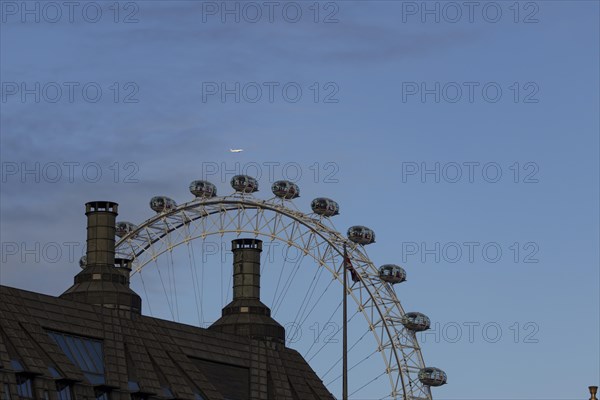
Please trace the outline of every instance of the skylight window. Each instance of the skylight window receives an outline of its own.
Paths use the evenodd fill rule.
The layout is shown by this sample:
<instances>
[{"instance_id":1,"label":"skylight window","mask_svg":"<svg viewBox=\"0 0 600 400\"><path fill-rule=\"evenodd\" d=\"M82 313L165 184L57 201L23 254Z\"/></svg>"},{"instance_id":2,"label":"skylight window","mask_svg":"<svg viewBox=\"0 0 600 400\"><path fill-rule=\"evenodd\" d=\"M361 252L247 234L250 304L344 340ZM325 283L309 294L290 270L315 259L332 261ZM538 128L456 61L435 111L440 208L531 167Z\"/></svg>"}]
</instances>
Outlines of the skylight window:
<instances>
[{"instance_id":1,"label":"skylight window","mask_svg":"<svg viewBox=\"0 0 600 400\"><path fill-rule=\"evenodd\" d=\"M140 391L139 383L137 381L133 381L131 380L129 381L128 382L128 390L131 392L136 392Z\"/></svg>"},{"instance_id":2,"label":"skylight window","mask_svg":"<svg viewBox=\"0 0 600 400\"><path fill-rule=\"evenodd\" d=\"M163 386L162 388L162 392L163 396L164 397L168 399L173 399L174 397L172 390L171 391L170 387Z\"/></svg>"},{"instance_id":3,"label":"skylight window","mask_svg":"<svg viewBox=\"0 0 600 400\"><path fill-rule=\"evenodd\" d=\"M59 379L63 377L62 376L54 366L49 366L48 369L49 372L51 377L55 379Z\"/></svg>"},{"instance_id":4,"label":"skylight window","mask_svg":"<svg viewBox=\"0 0 600 400\"><path fill-rule=\"evenodd\" d=\"M20 361L15 359L11 359L10 362L10 364L11 368L17 372L21 372L24 371L24 368Z\"/></svg>"},{"instance_id":5,"label":"skylight window","mask_svg":"<svg viewBox=\"0 0 600 400\"><path fill-rule=\"evenodd\" d=\"M81 370L88 381L93 385L101 385L105 383L104 374L104 363L102 342L98 340L77 336L52 331L48 331L49 336L53 339L65 354L70 361Z\"/></svg>"}]
</instances>

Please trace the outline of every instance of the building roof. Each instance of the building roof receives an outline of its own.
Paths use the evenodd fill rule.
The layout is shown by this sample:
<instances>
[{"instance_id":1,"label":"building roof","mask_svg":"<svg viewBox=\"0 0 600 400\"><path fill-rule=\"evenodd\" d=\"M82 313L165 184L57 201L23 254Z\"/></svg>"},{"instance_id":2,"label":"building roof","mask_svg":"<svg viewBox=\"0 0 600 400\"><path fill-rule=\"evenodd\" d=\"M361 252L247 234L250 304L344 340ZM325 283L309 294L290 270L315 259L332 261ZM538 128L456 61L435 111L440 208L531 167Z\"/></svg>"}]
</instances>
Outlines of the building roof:
<instances>
[{"instance_id":1,"label":"building roof","mask_svg":"<svg viewBox=\"0 0 600 400\"><path fill-rule=\"evenodd\" d=\"M74 279L74 284L58 298L0 285L0 377L7 400L15 393L20 398L50 400L49 392L56 392L58 400L84 399L109 400L121 399L144 400L151 398L203 400L223 400L334 399L299 352L285 347L285 329L271 317L269 308L260 301L260 257L262 242L257 239L236 239L231 242L234 255L233 300L222 310L222 317L209 328L204 329L141 315L141 299L129 286L131 260L115 259L115 236L118 205L112 201L86 202L87 230L86 263Z\"/></svg>"},{"instance_id":2,"label":"building roof","mask_svg":"<svg viewBox=\"0 0 600 400\"><path fill-rule=\"evenodd\" d=\"M98 390L110 392L111 400L116 398L149 397L179 399L241 399L333 399L319 378L298 352L279 343L215 331L94 305L8 287L0 285L0 377L14 395L18 391L15 376L22 374L35 377L33 381L41 399L45 390L56 390L56 381L72 382L76 395L92 398L98 398ZM75 350L68 355L59 343L62 339L67 347L88 346L82 352L93 360L87 360ZM86 367L86 363L103 363L100 376L93 366ZM49 367L55 368L54 374Z\"/></svg>"}]
</instances>

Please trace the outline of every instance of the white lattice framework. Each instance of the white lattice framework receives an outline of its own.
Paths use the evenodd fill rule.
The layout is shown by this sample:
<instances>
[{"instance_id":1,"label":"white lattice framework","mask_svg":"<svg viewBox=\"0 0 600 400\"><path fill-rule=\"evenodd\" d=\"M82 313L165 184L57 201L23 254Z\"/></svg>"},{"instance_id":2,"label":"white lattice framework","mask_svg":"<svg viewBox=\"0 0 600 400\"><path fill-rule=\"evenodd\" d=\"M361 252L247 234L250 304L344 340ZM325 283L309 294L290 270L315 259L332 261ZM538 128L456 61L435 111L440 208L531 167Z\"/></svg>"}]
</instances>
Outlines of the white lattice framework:
<instances>
[{"instance_id":1,"label":"white lattice framework","mask_svg":"<svg viewBox=\"0 0 600 400\"><path fill-rule=\"evenodd\" d=\"M280 241L303 252L305 256L313 258L318 268L325 268L338 283L343 285L343 249L345 245L350 261L360 277L360 281L348 287L348 296L356 303L358 310L365 318L378 346L376 350L382 357L391 388L388 398L409 400L432 399L430 389L418 380L418 371L425 366L415 333L405 328L400 321L405 312L391 285L381 280L377 268L369 258L363 246L350 241L339 233L328 218L313 214L306 214L295 209L292 202L279 199L261 200L251 195L236 194L231 196L197 199L180 205L173 209L156 215L119 240L116 246L117 256L133 259L133 275L165 253L181 245L197 239L204 239L212 235L223 235L227 233L250 235Z\"/></svg>"}]
</instances>

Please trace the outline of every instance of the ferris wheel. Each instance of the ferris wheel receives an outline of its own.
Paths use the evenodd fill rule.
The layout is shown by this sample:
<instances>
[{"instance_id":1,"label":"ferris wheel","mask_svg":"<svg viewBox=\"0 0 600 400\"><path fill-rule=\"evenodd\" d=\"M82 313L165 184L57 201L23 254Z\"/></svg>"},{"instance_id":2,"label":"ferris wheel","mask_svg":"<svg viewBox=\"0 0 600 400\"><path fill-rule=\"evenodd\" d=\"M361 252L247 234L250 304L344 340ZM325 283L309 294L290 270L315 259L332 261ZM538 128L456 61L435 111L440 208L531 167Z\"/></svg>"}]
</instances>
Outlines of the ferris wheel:
<instances>
[{"instance_id":1,"label":"ferris wheel","mask_svg":"<svg viewBox=\"0 0 600 400\"><path fill-rule=\"evenodd\" d=\"M271 187L274 197L265 200L255 197L259 185L255 178L245 175L237 175L230 180L234 193L218 197L216 186L208 181L193 181L188 189L196 198L180 205L166 196L153 197L149 205L157 214L140 224L122 221L117 223L117 258L131 260L133 285L137 281L148 300L147 289L164 292L165 297L160 303L173 320L179 320L181 307L179 297L185 295L195 303L195 308L185 299L184 309L195 309L200 325L208 309L215 310L218 283L209 282L209 275L222 275L222 270L205 258L207 240L223 238L254 237L273 244L270 251L279 243L285 256L282 260L265 255L268 266L263 266L263 275L273 276L271 310L290 316L295 313L294 324L285 325L287 331L304 327L312 314L331 316L323 325L330 335L314 332L314 338L300 352L310 363L331 392L335 394L339 385L340 349L333 338L340 328L331 322L339 319L339 302L346 271L350 269L352 279L347 288L350 310L354 312L347 322L353 337L348 354L355 355L349 370L350 398L368 398L419 400L432 398L430 387L446 384L446 375L442 370L425 365L415 333L430 329L430 320L423 313L405 312L393 287L406 280L406 270L395 264L374 265L364 247L375 242L375 232L364 226L351 226L345 236L335 229L332 220L339 212L339 204L330 199L321 197L311 201L312 212L304 213L297 208L294 201L300 194L299 186L289 181L277 181ZM290 262L289 252L292 248L297 256ZM155 283L150 282L149 271L154 271ZM186 278L180 278L184 269L190 271Z\"/></svg>"}]
</instances>

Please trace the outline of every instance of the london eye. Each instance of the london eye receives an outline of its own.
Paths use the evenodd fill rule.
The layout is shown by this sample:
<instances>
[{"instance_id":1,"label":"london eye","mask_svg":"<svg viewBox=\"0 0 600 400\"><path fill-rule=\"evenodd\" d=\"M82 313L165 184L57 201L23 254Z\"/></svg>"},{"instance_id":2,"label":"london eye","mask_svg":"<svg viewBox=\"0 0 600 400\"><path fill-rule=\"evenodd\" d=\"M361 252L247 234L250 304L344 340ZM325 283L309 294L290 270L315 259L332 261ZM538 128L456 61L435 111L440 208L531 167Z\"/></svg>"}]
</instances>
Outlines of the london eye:
<instances>
[{"instance_id":1,"label":"london eye","mask_svg":"<svg viewBox=\"0 0 600 400\"><path fill-rule=\"evenodd\" d=\"M351 269L352 279L347 288L350 316L347 323L351 333L350 345L349 398L414 399L432 399L431 387L446 384L446 374L441 370L425 364L416 334L429 328L430 320L424 313L405 312L394 287L405 283L407 276L405 269L393 263L381 263L379 267L368 257L366 247L375 243L375 232L364 225L351 226L344 235L335 228L333 220L341 208L333 199L321 197L312 200L310 212L300 211L294 201L300 194L300 188L291 181L276 181L271 188L273 196L267 199L258 199L259 183L251 176L239 175L231 179L232 193L219 196L215 185L206 181L193 181L189 188L194 198L180 205L167 196L154 196L149 203L155 215L141 223L117 222L117 258L131 261L132 284L138 284L152 313L162 309L167 318L179 321L193 317L202 325L217 310L215 296L224 302L228 285L217 281L223 277L223 255L219 254L220 262L206 258L208 243L220 243L229 238L258 238L271 245L264 255L262 275L271 278L263 283L273 313L294 321L285 325L291 347L295 347L310 363L331 392L339 398L341 360L340 347L334 338L339 331L342 283L347 269ZM294 346L299 328L312 338L303 346ZM321 325L307 326L315 314L323 315ZM162 299L150 301L149 293L164 292Z\"/></svg>"}]
</instances>

